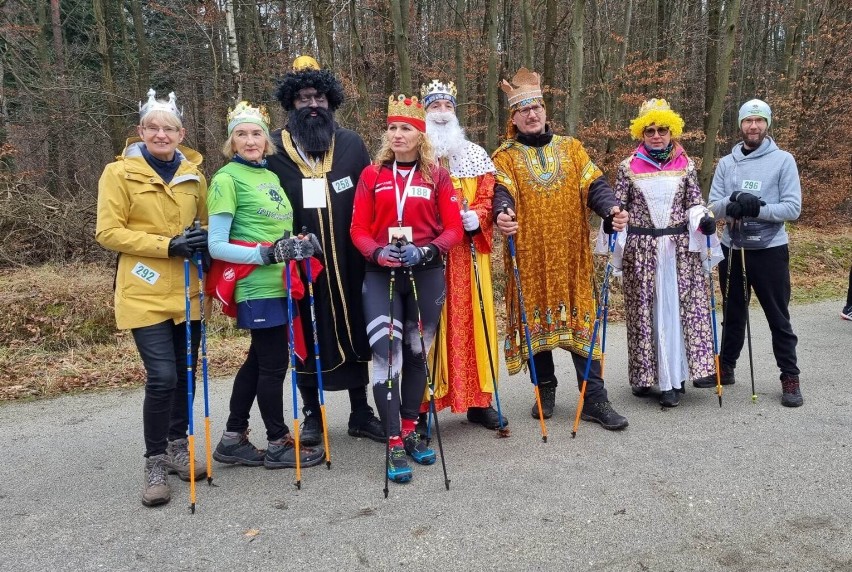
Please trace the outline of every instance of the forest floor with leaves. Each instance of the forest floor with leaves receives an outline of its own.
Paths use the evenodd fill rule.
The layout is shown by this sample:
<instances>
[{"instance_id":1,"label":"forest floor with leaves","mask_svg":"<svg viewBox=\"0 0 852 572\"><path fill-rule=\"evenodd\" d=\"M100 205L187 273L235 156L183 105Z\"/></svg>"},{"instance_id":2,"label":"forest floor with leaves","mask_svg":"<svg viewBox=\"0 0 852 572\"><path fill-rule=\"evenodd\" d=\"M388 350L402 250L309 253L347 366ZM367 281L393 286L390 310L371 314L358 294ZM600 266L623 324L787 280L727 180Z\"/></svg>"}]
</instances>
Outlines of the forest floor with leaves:
<instances>
[{"instance_id":1,"label":"forest floor with leaves","mask_svg":"<svg viewBox=\"0 0 852 572\"><path fill-rule=\"evenodd\" d=\"M54 396L68 392L130 387L144 383L144 372L130 333L115 330L112 306L113 269L110 265L83 263L59 266L53 265L0 270L0 303L4 309L0 319L0 401ZM805 226L791 227L791 274L794 304L845 298L852 255L852 227L829 231ZM217 377L232 377L244 359L249 339L216 309L208 323L210 371ZM502 321L503 306L500 302L505 283L502 263L498 254L493 263L498 320ZM621 319L622 301L618 284L614 284L609 317L617 321Z\"/></svg>"}]
</instances>

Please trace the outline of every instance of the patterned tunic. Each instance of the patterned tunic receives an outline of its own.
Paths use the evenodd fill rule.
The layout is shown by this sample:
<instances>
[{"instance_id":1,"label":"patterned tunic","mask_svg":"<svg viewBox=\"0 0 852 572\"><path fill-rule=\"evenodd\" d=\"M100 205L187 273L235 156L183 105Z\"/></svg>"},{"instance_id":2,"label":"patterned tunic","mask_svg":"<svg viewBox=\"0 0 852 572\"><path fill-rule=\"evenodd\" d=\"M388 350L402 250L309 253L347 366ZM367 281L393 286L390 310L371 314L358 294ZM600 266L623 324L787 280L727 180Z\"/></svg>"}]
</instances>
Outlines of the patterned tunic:
<instances>
[{"instance_id":1,"label":"patterned tunic","mask_svg":"<svg viewBox=\"0 0 852 572\"><path fill-rule=\"evenodd\" d=\"M646 387L659 384L662 391L680 388L684 381L710 375L714 372L712 333L708 304L709 292L699 251L690 251L690 235L685 233L658 237L627 233L622 264L628 343L628 372L630 384L637 387ZM661 228L688 225L690 209L703 205L694 164L677 145L675 155L663 168L648 168L648 162L632 154L619 165L615 187L616 195L630 213L630 227Z\"/></svg>"},{"instance_id":2,"label":"patterned tunic","mask_svg":"<svg viewBox=\"0 0 852 572\"><path fill-rule=\"evenodd\" d=\"M515 236L516 252L532 346L534 354L559 347L587 357L596 310L592 286L593 264L589 242L590 230L588 202L589 185L603 174L593 163L579 141L570 137L554 136L550 142L540 147L527 146L515 140L507 141L491 156L497 169L497 183L504 186L514 199L519 229ZM510 255L506 251L505 256L507 279L506 289L507 319L503 344L509 374L517 374L528 357ZM600 348L596 342L592 358L600 360Z\"/></svg>"}]
</instances>

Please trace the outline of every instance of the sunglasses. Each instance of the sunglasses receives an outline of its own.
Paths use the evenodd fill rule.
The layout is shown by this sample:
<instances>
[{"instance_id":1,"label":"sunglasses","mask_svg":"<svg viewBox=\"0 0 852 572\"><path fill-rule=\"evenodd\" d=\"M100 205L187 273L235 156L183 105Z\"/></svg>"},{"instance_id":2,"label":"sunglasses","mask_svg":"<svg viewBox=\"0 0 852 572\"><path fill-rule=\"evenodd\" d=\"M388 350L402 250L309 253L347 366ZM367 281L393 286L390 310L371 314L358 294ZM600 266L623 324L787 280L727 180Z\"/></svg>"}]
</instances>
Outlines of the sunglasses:
<instances>
[{"instance_id":1,"label":"sunglasses","mask_svg":"<svg viewBox=\"0 0 852 572\"><path fill-rule=\"evenodd\" d=\"M644 129L644 136L648 137L652 137L658 134L661 136L665 136L669 134L670 130L669 127L648 127Z\"/></svg>"}]
</instances>

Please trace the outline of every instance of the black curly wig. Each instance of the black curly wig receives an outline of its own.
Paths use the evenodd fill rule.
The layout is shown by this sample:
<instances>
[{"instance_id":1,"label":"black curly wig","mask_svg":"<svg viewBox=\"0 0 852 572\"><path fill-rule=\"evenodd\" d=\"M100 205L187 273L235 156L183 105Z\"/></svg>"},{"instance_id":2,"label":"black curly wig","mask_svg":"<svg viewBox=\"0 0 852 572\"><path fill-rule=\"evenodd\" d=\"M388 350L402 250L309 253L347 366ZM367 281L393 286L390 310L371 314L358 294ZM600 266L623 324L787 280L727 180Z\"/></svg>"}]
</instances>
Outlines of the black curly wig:
<instances>
[{"instance_id":1,"label":"black curly wig","mask_svg":"<svg viewBox=\"0 0 852 572\"><path fill-rule=\"evenodd\" d=\"M304 69L296 72L288 72L283 79L278 80L274 95L284 109L288 111L294 110L294 100L300 90L307 88L315 88L319 94L325 94L328 100L329 109L334 112L342 103L344 99L344 92L341 84L334 76L330 70Z\"/></svg>"}]
</instances>

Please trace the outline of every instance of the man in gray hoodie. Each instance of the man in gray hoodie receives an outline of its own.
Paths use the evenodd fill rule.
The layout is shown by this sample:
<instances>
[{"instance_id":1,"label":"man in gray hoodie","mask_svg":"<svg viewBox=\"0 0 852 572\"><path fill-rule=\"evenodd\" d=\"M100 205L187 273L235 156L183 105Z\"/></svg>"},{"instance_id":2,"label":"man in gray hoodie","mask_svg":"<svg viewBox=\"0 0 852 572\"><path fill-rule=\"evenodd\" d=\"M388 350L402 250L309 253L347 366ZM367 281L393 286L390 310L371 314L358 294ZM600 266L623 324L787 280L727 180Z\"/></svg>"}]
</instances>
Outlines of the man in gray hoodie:
<instances>
[{"instance_id":1,"label":"man in gray hoodie","mask_svg":"<svg viewBox=\"0 0 852 572\"><path fill-rule=\"evenodd\" d=\"M764 101L754 99L744 103L738 112L742 142L735 145L731 153L721 159L715 171L709 198L715 216L726 216L726 224L722 237L725 259L719 266L721 287L726 294L720 359L722 371L722 385L734 384L734 369L743 347L746 327L747 285L755 293L765 314L771 332L774 357L781 373L782 406L797 407L803 405L796 354L797 338L792 328L788 309L791 291L790 284L788 238L784 222L796 220L801 212L801 188L796 162L791 154L780 149L767 133L772 121L771 109ZM698 387L710 386L699 381Z\"/></svg>"}]
</instances>

